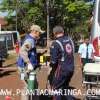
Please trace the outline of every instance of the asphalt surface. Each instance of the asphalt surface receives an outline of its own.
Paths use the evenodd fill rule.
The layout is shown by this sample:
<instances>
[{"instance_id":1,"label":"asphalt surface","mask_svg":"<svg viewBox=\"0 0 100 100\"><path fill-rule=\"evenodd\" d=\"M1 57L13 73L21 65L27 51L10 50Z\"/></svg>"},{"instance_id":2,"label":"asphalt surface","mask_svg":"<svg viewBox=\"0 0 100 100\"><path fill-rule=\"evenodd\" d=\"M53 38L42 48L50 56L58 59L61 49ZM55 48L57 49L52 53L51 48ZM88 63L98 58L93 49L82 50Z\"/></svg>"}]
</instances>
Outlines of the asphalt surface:
<instances>
[{"instance_id":1,"label":"asphalt surface","mask_svg":"<svg viewBox=\"0 0 100 100\"><path fill-rule=\"evenodd\" d=\"M21 98L20 93L16 93L18 94L15 93L19 91L17 90L23 89L25 86L24 82L20 80L20 78L15 62L16 64L16 58L15 54L12 53L6 61L3 66L4 69L0 71L0 100L7 100L5 99L7 96L7 94L2 94L1 91L10 91L8 90L12 91L10 98L11 96L11 100L21 100ZM84 92L84 87L82 87L82 75L80 63L79 61L80 61L78 56L79 55L75 54L75 72L73 77L70 83L70 86L73 88L78 90L79 88L82 93ZM39 89L44 89L46 88L47 78L49 68L45 66L44 65L38 73L37 72L37 76L39 87ZM76 100L83 100L83 96L81 95L75 95ZM47 100L44 96L43 97L42 95L40 100L45 100L43 99ZM35 100L39 100L37 99L32 99Z\"/></svg>"},{"instance_id":2,"label":"asphalt surface","mask_svg":"<svg viewBox=\"0 0 100 100\"><path fill-rule=\"evenodd\" d=\"M20 100L20 95L17 95L17 90L22 89L23 86L24 88L24 85L22 81L20 81L20 78L18 77L20 77L18 73L18 71L16 67L16 63L15 65L16 61L16 59L15 54L10 54L12 55L9 55L8 59L10 60L6 60L3 65L3 66L0 71L0 100L6 100L7 96L10 96L11 98L11 100Z\"/></svg>"}]
</instances>

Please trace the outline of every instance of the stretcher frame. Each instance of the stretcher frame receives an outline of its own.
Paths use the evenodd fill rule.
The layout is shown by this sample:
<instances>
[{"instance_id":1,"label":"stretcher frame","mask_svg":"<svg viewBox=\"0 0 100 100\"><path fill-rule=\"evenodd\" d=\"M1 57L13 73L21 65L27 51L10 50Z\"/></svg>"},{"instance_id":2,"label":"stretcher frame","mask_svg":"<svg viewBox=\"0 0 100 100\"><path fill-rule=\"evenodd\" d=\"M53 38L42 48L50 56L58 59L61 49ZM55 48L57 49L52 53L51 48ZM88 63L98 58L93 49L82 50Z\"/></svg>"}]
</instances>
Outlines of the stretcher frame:
<instances>
[{"instance_id":1,"label":"stretcher frame","mask_svg":"<svg viewBox=\"0 0 100 100\"><path fill-rule=\"evenodd\" d=\"M84 85L85 83L86 92L87 90L88 89L92 89L95 84L95 88L96 88L100 87L100 72L93 72L95 73L91 72L86 71L88 72L86 72L84 69L86 66L90 65L90 64L90 63L88 63L84 66L83 70L83 77L81 78L83 78L82 82L83 82ZM85 96L85 100L100 100L100 95L95 95L89 94L91 95L87 95ZM96 79L93 81L92 82L90 78L90 81L87 81L86 76L88 78L90 75L92 79L92 76ZM91 64L92 65L95 65L95 63L94 63ZM100 66L99 64L98 66ZM93 67L91 67L91 68L92 68ZM89 66L89 67L90 67L90 66Z\"/></svg>"}]
</instances>

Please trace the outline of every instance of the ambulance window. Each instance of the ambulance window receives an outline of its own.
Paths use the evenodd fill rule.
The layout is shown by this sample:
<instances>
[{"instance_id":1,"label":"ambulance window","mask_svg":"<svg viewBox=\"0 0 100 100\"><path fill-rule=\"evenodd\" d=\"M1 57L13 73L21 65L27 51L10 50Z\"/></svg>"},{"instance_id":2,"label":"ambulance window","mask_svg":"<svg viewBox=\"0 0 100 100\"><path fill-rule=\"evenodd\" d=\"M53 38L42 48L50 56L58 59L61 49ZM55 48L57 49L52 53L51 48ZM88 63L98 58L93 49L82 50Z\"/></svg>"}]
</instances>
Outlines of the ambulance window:
<instances>
[{"instance_id":1,"label":"ambulance window","mask_svg":"<svg viewBox=\"0 0 100 100\"><path fill-rule=\"evenodd\" d=\"M12 34L6 34L7 45L9 50L13 49L13 43Z\"/></svg>"},{"instance_id":2,"label":"ambulance window","mask_svg":"<svg viewBox=\"0 0 100 100\"><path fill-rule=\"evenodd\" d=\"M13 33L14 43L16 43L18 39L17 34L18 33Z\"/></svg>"},{"instance_id":3,"label":"ambulance window","mask_svg":"<svg viewBox=\"0 0 100 100\"><path fill-rule=\"evenodd\" d=\"M100 0L99 2L98 13L98 20L100 26Z\"/></svg>"}]
</instances>

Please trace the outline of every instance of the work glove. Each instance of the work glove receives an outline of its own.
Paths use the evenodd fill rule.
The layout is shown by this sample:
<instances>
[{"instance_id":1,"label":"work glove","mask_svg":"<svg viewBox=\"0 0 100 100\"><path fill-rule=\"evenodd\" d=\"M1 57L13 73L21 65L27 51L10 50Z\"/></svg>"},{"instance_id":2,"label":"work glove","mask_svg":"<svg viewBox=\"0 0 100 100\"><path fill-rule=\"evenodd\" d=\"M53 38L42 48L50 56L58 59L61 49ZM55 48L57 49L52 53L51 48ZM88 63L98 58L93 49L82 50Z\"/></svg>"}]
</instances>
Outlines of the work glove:
<instances>
[{"instance_id":1,"label":"work glove","mask_svg":"<svg viewBox=\"0 0 100 100\"><path fill-rule=\"evenodd\" d=\"M28 71L32 71L33 69L33 65L30 63L28 63L27 66Z\"/></svg>"}]
</instances>

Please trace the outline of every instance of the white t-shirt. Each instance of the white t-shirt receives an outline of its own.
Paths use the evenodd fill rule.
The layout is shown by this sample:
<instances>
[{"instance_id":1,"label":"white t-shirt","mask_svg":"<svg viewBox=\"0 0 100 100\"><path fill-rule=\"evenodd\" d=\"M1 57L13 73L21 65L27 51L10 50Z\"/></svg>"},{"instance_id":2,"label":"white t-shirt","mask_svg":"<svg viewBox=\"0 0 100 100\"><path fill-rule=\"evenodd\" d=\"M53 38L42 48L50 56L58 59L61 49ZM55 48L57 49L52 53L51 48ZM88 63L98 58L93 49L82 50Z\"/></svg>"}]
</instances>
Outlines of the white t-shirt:
<instances>
[{"instance_id":1,"label":"white t-shirt","mask_svg":"<svg viewBox=\"0 0 100 100\"><path fill-rule=\"evenodd\" d=\"M87 45L84 43L80 45L79 48L78 52L81 56L81 58L86 58L87 52ZM88 58L91 59L92 59L92 55L95 51L93 46L94 45L90 44L88 46Z\"/></svg>"}]
</instances>

